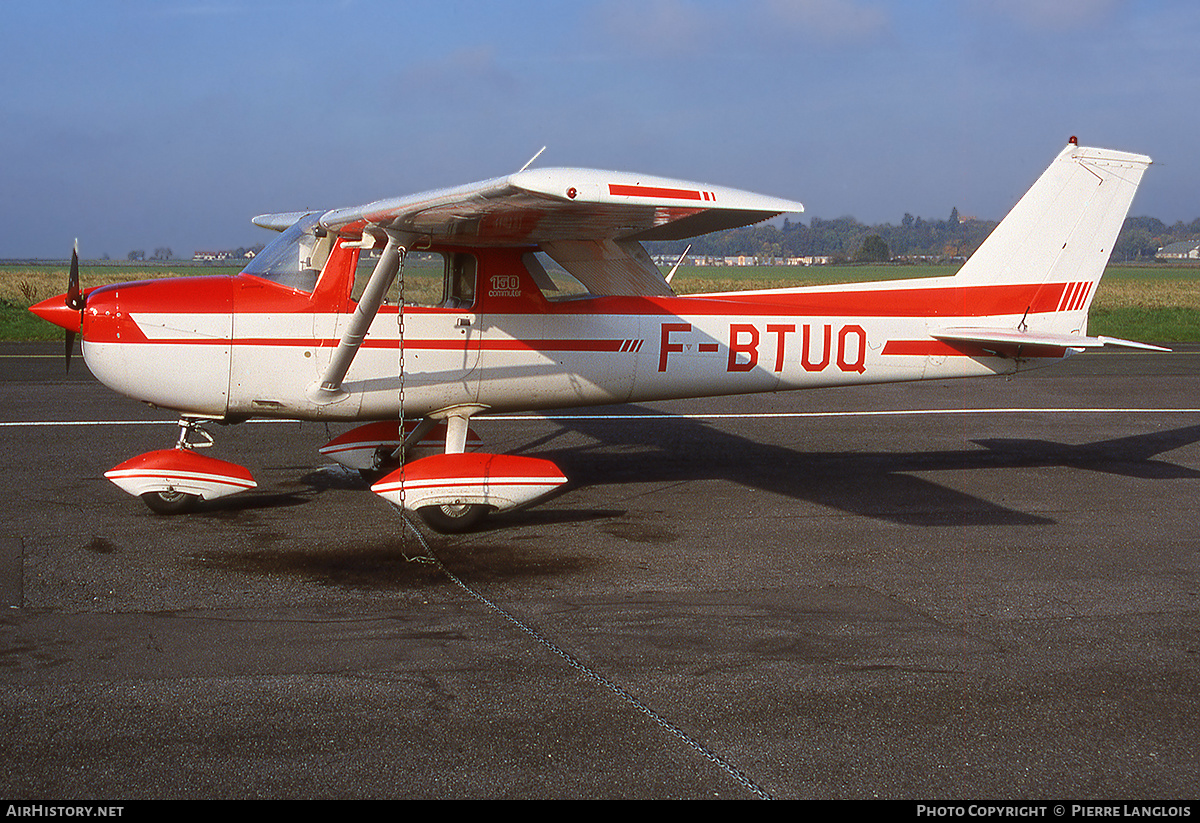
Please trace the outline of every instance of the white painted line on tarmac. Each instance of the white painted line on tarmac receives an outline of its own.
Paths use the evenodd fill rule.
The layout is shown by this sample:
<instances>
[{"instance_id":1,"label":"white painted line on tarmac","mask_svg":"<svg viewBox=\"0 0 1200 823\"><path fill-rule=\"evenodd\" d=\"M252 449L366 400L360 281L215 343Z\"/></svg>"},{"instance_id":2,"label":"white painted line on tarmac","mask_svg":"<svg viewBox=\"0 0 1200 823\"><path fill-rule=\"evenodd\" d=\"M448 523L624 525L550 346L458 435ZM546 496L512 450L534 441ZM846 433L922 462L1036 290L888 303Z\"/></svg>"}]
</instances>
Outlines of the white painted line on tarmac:
<instances>
[{"instance_id":1,"label":"white painted line on tarmac","mask_svg":"<svg viewBox=\"0 0 1200 823\"><path fill-rule=\"evenodd\" d=\"M972 409L904 409L849 411L681 414L663 413L604 414L555 414L481 415L473 418L472 423L495 421L511 422L534 421L576 421L585 420L622 421L645 420L754 420L914 416L1032 414L1056 415L1071 414L1200 414L1200 408L1192 407L1172 408L1100 407L1003 407ZM84 420L80 421L16 421L0 422L0 428L69 427L99 426L165 426L178 427L178 421L115 420L111 421ZM295 419L252 419L244 422L251 424L297 424L305 421Z\"/></svg>"},{"instance_id":2,"label":"white painted line on tarmac","mask_svg":"<svg viewBox=\"0 0 1200 823\"><path fill-rule=\"evenodd\" d=\"M735 419L782 419L948 415L1009 414L1149 414L1200 413L1200 408L1117 408L1007 407L1001 408L967 409L943 409L839 411L805 412L675 414L666 413L591 415L586 414L536 415L491 415L475 417L472 422L491 420L515 421L528 420L635 420L658 419L712 420Z\"/></svg>"}]
</instances>

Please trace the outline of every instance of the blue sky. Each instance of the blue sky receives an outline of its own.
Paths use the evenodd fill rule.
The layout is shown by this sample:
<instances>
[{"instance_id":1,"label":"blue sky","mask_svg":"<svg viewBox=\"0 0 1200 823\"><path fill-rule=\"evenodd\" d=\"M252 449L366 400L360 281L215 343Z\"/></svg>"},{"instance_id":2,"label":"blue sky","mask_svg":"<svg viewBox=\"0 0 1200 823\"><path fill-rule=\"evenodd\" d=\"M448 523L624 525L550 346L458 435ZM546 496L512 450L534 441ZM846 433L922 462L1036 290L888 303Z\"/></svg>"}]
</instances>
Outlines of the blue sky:
<instances>
[{"instance_id":1,"label":"blue sky","mask_svg":"<svg viewBox=\"0 0 1200 823\"><path fill-rule=\"evenodd\" d=\"M1171 222L1200 217L1200 4L1178 0L960 0L901 2L882 0L608 0L541 2L332 0L328 2L225 0L8 2L0 35L0 70L6 81L0 104L1 257L63 257L77 236L84 255L123 257L131 250L170 246L177 254L263 242L269 235L248 222L257 213L343 206L496 176L516 169L545 144L540 164L632 170L754 190L803 201L810 216L898 223L905 212L936 220L957 207L962 214L999 219L1074 133L1086 144L1142 152L1155 158L1132 210Z\"/></svg>"}]
</instances>

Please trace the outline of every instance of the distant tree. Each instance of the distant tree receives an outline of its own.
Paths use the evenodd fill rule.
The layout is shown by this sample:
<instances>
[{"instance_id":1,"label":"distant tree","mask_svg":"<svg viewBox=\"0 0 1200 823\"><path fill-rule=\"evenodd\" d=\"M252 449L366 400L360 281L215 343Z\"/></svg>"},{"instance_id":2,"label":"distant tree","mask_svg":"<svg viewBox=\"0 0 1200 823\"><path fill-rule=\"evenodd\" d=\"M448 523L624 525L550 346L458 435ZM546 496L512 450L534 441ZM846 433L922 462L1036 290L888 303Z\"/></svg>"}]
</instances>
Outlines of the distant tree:
<instances>
[{"instance_id":1,"label":"distant tree","mask_svg":"<svg viewBox=\"0 0 1200 823\"><path fill-rule=\"evenodd\" d=\"M134 250L129 252L127 259L130 261L145 261L145 250Z\"/></svg>"},{"instance_id":2,"label":"distant tree","mask_svg":"<svg viewBox=\"0 0 1200 823\"><path fill-rule=\"evenodd\" d=\"M1140 258L1144 256L1153 256L1157 250L1158 245L1147 229L1135 226L1122 231L1114 249L1114 256L1126 261Z\"/></svg>"},{"instance_id":3,"label":"distant tree","mask_svg":"<svg viewBox=\"0 0 1200 823\"><path fill-rule=\"evenodd\" d=\"M829 256L840 262L858 258L868 237L877 235L888 250L887 257L914 256L953 258L967 257L979 247L998 223L974 219L961 222L956 208L947 220L927 220L905 212L900 224L865 225L848 216L830 220L813 216L808 223L786 220L781 228L768 224L723 231L685 241L647 241L648 250L677 257L690 242L692 255L717 257L756 256ZM1170 226L1152 217L1128 217L1114 249L1113 260L1151 258L1158 248L1172 242L1200 239L1200 218L1187 223L1180 221Z\"/></svg>"},{"instance_id":4,"label":"distant tree","mask_svg":"<svg viewBox=\"0 0 1200 823\"><path fill-rule=\"evenodd\" d=\"M152 258L154 260L161 260L163 261L172 259L173 255L172 249L168 247L159 247L155 249Z\"/></svg>"},{"instance_id":5,"label":"distant tree","mask_svg":"<svg viewBox=\"0 0 1200 823\"><path fill-rule=\"evenodd\" d=\"M1152 236L1160 236L1166 233L1167 229L1166 225L1160 220L1156 218L1146 216L1126 217L1122 230L1128 230L1136 228L1144 229Z\"/></svg>"},{"instance_id":6,"label":"distant tree","mask_svg":"<svg viewBox=\"0 0 1200 823\"><path fill-rule=\"evenodd\" d=\"M856 262L887 262L890 258L888 246L881 236L876 234L865 237L855 258Z\"/></svg>"}]
</instances>

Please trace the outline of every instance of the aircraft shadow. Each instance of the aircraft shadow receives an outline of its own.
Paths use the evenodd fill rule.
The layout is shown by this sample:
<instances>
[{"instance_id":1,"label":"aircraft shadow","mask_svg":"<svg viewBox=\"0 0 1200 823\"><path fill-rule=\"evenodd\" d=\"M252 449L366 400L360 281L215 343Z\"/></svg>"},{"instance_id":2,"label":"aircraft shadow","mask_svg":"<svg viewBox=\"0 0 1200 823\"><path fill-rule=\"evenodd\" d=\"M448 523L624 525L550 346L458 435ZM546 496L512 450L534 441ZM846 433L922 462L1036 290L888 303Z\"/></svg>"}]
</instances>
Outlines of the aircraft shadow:
<instances>
[{"instance_id":1,"label":"aircraft shadow","mask_svg":"<svg viewBox=\"0 0 1200 823\"><path fill-rule=\"evenodd\" d=\"M253 491L238 496L224 497L213 500L201 501L192 516L235 516L238 512L260 509L274 509L302 505L310 501L308 496L295 493L280 493Z\"/></svg>"},{"instance_id":2,"label":"aircraft shadow","mask_svg":"<svg viewBox=\"0 0 1200 823\"><path fill-rule=\"evenodd\" d=\"M933 526L1041 525L1057 522L1041 515L1020 511L944 486L913 474L942 471L1001 470L1061 466L1152 480L1200 477L1200 472L1158 459L1157 455L1200 441L1200 425L1079 445L1034 440L997 438L972 441L978 448L933 451L807 452L757 442L684 418L657 420L610 421L557 419L564 432L579 432L596 442L554 450L555 434L520 450L555 461L577 485L680 482L714 478L857 515L906 525ZM649 410L627 407L630 414Z\"/></svg>"},{"instance_id":3,"label":"aircraft shadow","mask_svg":"<svg viewBox=\"0 0 1200 823\"><path fill-rule=\"evenodd\" d=\"M337 466L326 466L310 472L297 479L294 484L297 488L291 491L270 491L258 489L236 495L201 502L195 514L199 516L225 517L234 516L239 512L260 509L270 509L304 505L323 492L334 489L353 490L364 488L366 484L356 472Z\"/></svg>"},{"instance_id":4,"label":"aircraft shadow","mask_svg":"<svg viewBox=\"0 0 1200 823\"><path fill-rule=\"evenodd\" d=\"M1040 440L1005 438L980 439L971 441L988 449L1007 466L1064 466L1149 480L1188 479L1200 478L1200 471L1153 458L1159 455L1200 441L1200 424L1173 430L1148 433L1075 446Z\"/></svg>"}]
</instances>

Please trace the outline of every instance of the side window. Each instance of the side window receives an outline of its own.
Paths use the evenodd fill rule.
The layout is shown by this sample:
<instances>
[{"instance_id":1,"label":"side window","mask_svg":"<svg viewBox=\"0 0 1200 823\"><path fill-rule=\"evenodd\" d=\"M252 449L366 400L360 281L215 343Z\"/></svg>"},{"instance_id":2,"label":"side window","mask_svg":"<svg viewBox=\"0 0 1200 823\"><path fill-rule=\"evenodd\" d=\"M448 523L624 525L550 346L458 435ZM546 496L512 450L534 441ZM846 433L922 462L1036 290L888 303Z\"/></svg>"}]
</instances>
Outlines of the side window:
<instances>
[{"instance_id":1,"label":"side window","mask_svg":"<svg viewBox=\"0 0 1200 823\"><path fill-rule=\"evenodd\" d=\"M430 252L412 252L407 255L400 275L394 281L385 298L384 305L398 305L401 286L403 284L405 305L426 306L438 306L442 298L445 262L442 254ZM360 298L381 255L381 248L361 254L356 272L352 298L356 301Z\"/></svg>"},{"instance_id":2,"label":"side window","mask_svg":"<svg viewBox=\"0 0 1200 823\"><path fill-rule=\"evenodd\" d=\"M402 286L405 305L422 307L467 309L474 304L477 263L475 256L466 253L410 252L406 257L401 273L393 283L385 299L385 305L398 305ZM359 299L381 254L381 250L377 249L360 255L352 296L355 301Z\"/></svg>"},{"instance_id":3,"label":"side window","mask_svg":"<svg viewBox=\"0 0 1200 823\"><path fill-rule=\"evenodd\" d=\"M473 255L462 253L453 253L447 257L446 289L442 305L449 308L466 309L474 305L477 273L477 260Z\"/></svg>"},{"instance_id":4,"label":"side window","mask_svg":"<svg viewBox=\"0 0 1200 823\"><path fill-rule=\"evenodd\" d=\"M547 300L552 301L560 301L589 296L588 289L545 253L540 251L523 254L522 259L526 269Z\"/></svg>"}]
</instances>

